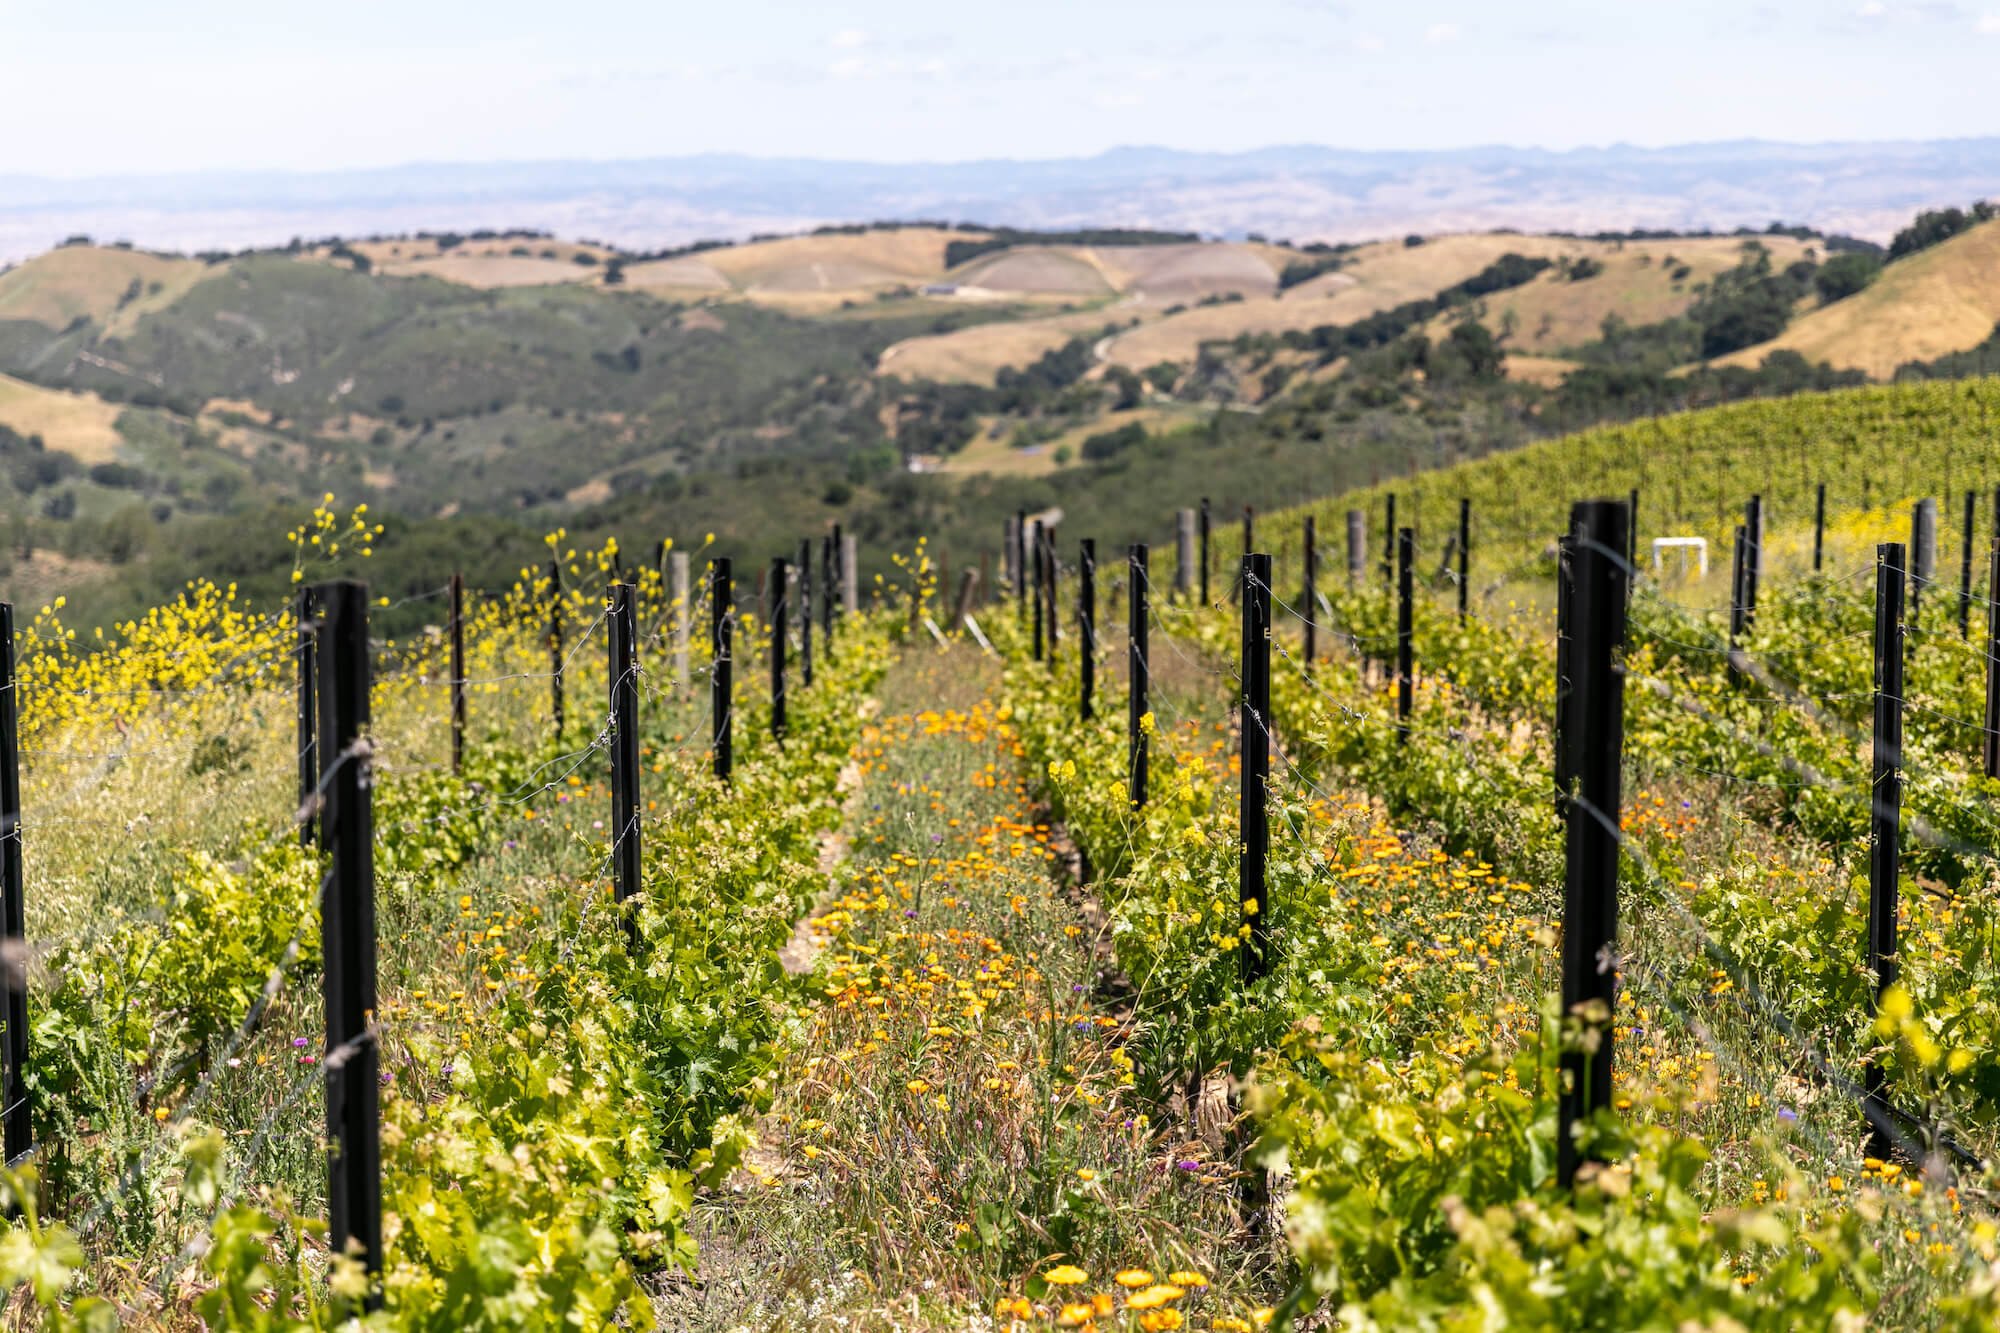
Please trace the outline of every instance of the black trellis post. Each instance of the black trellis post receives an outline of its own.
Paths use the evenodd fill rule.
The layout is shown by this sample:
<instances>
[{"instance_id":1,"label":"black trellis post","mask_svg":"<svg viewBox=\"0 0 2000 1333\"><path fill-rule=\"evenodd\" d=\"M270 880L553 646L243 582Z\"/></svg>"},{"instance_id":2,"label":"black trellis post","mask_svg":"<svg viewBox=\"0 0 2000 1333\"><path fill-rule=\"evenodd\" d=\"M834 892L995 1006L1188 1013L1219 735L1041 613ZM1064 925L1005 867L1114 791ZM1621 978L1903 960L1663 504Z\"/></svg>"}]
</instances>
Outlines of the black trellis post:
<instances>
[{"instance_id":1,"label":"black trellis post","mask_svg":"<svg viewBox=\"0 0 2000 1333\"><path fill-rule=\"evenodd\" d=\"M350 580L320 584L317 597L323 613L318 674L323 846L331 853L331 866L322 900L325 1027L324 1069L329 1171L329 1243L335 1253L356 1249L371 1277L382 1271L380 1155L379 1052L371 1026L378 1005L370 763L370 653L365 585ZM379 1292L370 1291L369 1308L380 1306Z\"/></svg>"},{"instance_id":2,"label":"black trellis post","mask_svg":"<svg viewBox=\"0 0 2000 1333\"><path fill-rule=\"evenodd\" d=\"M1148 649L1149 602L1148 547L1142 543L1128 547L1128 794L1133 807L1144 806L1147 800L1149 747L1143 720L1150 711Z\"/></svg>"},{"instance_id":3,"label":"black trellis post","mask_svg":"<svg viewBox=\"0 0 2000 1333\"><path fill-rule=\"evenodd\" d=\"M1399 745L1407 743L1413 704L1413 597L1414 531L1405 526L1396 533L1397 591L1397 704Z\"/></svg>"},{"instance_id":4,"label":"black trellis post","mask_svg":"<svg viewBox=\"0 0 2000 1333\"><path fill-rule=\"evenodd\" d=\"M773 559L770 571L773 610L770 631L771 728L774 739L783 741L787 729L786 706L786 667L788 620L788 562L782 557Z\"/></svg>"},{"instance_id":5,"label":"black trellis post","mask_svg":"<svg viewBox=\"0 0 2000 1333\"><path fill-rule=\"evenodd\" d=\"M1303 577L1301 611L1304 663L1310 667L1316 660L1316 582L1317 560L1316 525L1314 516L1309 514L1304 517L1303 532Z\"/></svg>"},{"instance_id":6,"label":"black trellis post","mask_svg":"<svg viewBox=\"0 0 2000 1333\"><path fill-rule=\"evenodd\" d=\"M848 573L846 566L844 536L841 524L836 523L829 538L824 562L826 593L822 614L823 622L822 627L827 659L831 662L836 618L836 597L845 598Z\"/></svg>"},{"instance_id":7,"label":"black trellis post","mask_svg":"<svg viewBox=\"0 0 2000 1333\"><path fill-rule=\"evenodd\" d=\"M1749 541L1746 525L1738 524L1734 536L1727 669L1727 677L1732 685L1740 683L1740 674L1737 664L1738 645L1747 625L1746 592Z\"/></svg>"},{"instance_id":8,"label":"black trellis post","mask_svg":"<svg viewBox=\"0 0 2000 1333\"><path fill-rule=\"evenodd\" d=\"M1211 503L1209 497L1202 497L1199 508L1199 530L1200 566L1199 583L1201 603L1205 606L1210 605L1210 550L1211 528Z\"/></svg>"},{"instance_id":9,"label":"black trellis post","mask_svg":"<svg viewBox=\"0 0 2000 1333\"><path fill-rule=\"evenodd\" d=\"M800 633L800 670L802 687L810 688L813 680L812 642L813 612L812 578L813 574L811 543L809 539L800 543L798 553L798 573L797 580Z\"/></svg>"},{"instance_id":10,"label":"black trellis post","mask_svg":"<svg viewBox=\"0 0 2000 1333\"><path fill-rule=\"evenodd\" d=\"M1468 497L1460 499L1458 531L1458 585L1457 594L1459 619L1464 622L1469 616L1469 560L1471 513L1471 501Z\"/></svg>"},{"instance_id":11,"label":"black trellis post","mask_svg":"<svg viewBox=\"0 0 2000 1333\"><path fill-rule=\"evenodd\" d=\"M1615 656L1624 636L1629 591L1628 518L1625 506L1611 500L1576 504L1572 515L1571 678L1564 703L1568 713L1561 742L1571 753L1563 765L1574 783L1566 825L1566 869L1562 946L1562 1011L1594 1030L1595 1045L1564 1043L1558 1111L1558 1177L1564 1188L1572 1185L1585 1152L1577 1139L1577 1125L1609 1102L1612 1090L1618 900L1623 722L1623 671Z\"/></svg>"},{"instance_id":12,"label":"black trellis post","mask_svg":"<svg viewBox=\"0 0 2000 1333\"><path fill-rule=\"evenodd\" d=\"M452 766L454 774L461 773L463 768L466 715L466 674L464 660L464 586L462 573L453 573L450 583L449 629Z\"/></svg>"},{"instance_id":13,"label":"black trellis post","mask_svg":"<svg viewBox=\"0 0 2000 1333\"><path fill-rule=\"evenodd\" d=\"M1242 555L1247 557L1254 549L1254 511L1252 506L1246 504L1243 509L1242 524ZM1238 598L1242 595L1244 574L1240 568L1238 574L1232 585L1232 599Z\"/></svg>"},{"instance_id":14,"label":"black trellis post","mask_svg":"<svg viewBox=\"0 0 2000 1333\"><path fill-rule=\"evenodd\" d=\"M25 1070L29 1060L29 1027L25 927L25 891L23 871L19 769L17 678L15 672L13 604L0 602L0 667L5 671L0 683L0 931L7 951L4 1050L4 1070L0 1070L0 1094L4 1094L6 1108L0 1114L5 1162L10 1168L19 1165L34 1147L31 1108L25 1084Z\"/></svg>"},{"instance_id":15,"label":"black trellis post","mask_svg":"<svg viewBox=\"0 0 2000 1333\"><path fill-rule=\"evenodd\" d=\"M1826 494L1826 486L1824 482L1819 482L1816 487L1815 518L1813 553L1813 569L1816 574L1821 572L1823 568Z\"/></svg>"},{"instance_id":16,"label":"black trellis post","mask_svg":"<svg viewBox=\"0 0 2000 1333\"><path fill-rule=\"evenodd\" d=\"M553 728L559 750L564 728L564 705L563 682L564 648L562 559L558 554L551 562L551 599L548 632L551 667L551 699Z\"/></svg>"},{"instance_id":17,"label":"black trellis post","mask_svg":"<svg viewBox=\"0 0 2000 1333\"><path fill-rule=\"evenodd\" d=\"M1249 930L1241 961L1243 980L1253 982L1267 973L1268 915L1266 877L1269 837L1267 794L1270 758L1271 556L1252 552L1243 556L1240 582L1243 589L1240 668L1245 691L1241 723L1241 770L1239 794L1239 899Z\"/></svg>"},{"instance_id":18,"label":"black trellis post","mask_svg":"<svg viewBox=\"0 0 2000 1333\"><path fill-rule=\"evenodd\" d=\"M1096 623L1095 554L1095 540L1086 538L1080 542L1078 604L1080 672L1080 718L1087 722L1094 718L1094 695L1096 660L1098 648Z\"/></svg>"},{"instance_id":19,"label":"black trellis post","mask_svg":"<svg viewBox=\"0 0 2000 1333\"><path fill-rule=\"evenodd\" d=\"M612 748L613 863L616 900L622 903L634 898L641 892L641 863L639 707L636 606L636 587L627 581L613 584L609 631L610 708L613 725ZM637 942L637 921L628 915L626 925L632 944Z\"/></svg>"},{"instance_id":20,"label":"black trellis post","mask_svg":"<svg viewBox=\"0 0 2000 1333\"><path fill-rule=\"evenodd\" d=\"M1742 608L1742 632L1748 634L1754 627L1763 562L1764 510L1761 495L1753 495L1746 505L1744 524L1745 539L1743 567Z\"/></svg>"},{"instance_id":21,"label":"black trellis post","mask_svg":"<svg viewBox=\"0 0 2000 1333\"><path fill-rule=\"evenodd\" d=\"M298 777L298 810L299 836L301 847L312 848L318 841L319 773L317 746L317 697L316 684L318 610L314 590L308 586L299 593L297 704Z\"/></svg>"},{"instance_id":22,"label":"black trellis post","mask_svg":"<svg viewBox=\"0 0 2000 1333\"><path fill-rule=\"evenodd\" d=\"M1874 708L1872 745L1868 923L1866 964L1875 977L1877 1002L1898 977L1897 925L1900 857L1901 755L1903 728L1904 547L1899 543L1878 544L1874 660ZM1870 1124L1870 1154L1885 1157L1892 1148L1883 1070L1871 1059L1864 1072L1865 1112Z\"/></svg>"},{"instance_id":23,"label":"black trellis post","mask_svg":"<svg viewBox=\"0 0 2000 1333\"><path fill-rule=\"evenodd\" d=\"M1977 493L1968 489L1965 495L1961 557L1961 574L1959 626L1962 639L1969 639L1972 598L1973 549Z\"/></svg>"},{"instance_id":24,"label":"black trellis post","mask_svg":"<svg viewBox=\"0 0 2000 1333\"><path fill-rule=\"evenodd\" d=\"M2000 535L1991 539L1987 646L1986 653L1986 686L1983 734L1983 771L1988 778L2000 777Z\"/></svg>"},{"instance_id":25,"label":"black trellis post","mask_svg":"<svg viewBox=\"0 0 2000 1333\"><path fill-rule=\"evenodd\" d=\"M1390 583L1394 575L1394 562L1396 555L1396 522L1395 518L1396 500L1394 493L1390 493L1385 496L1385 532L1381 570L1382 578L1385 585Z\"/></svg>"},{"instance_id":26,"label":"black trellis post","mask_svg":"<svg viewBox=\"0 0 2000 1333\"><path fill-rule=\"evenodd\" d=\"M727 557L717 557L710 564L711 639L711 740L713 772L726 782L731 776L733 752L732 683L733 665L732 656L734 624L732 560Z\"/></svg>"},{"instance_id":27,"label":"black trellis post","mask_svg":"<svg viewBox=\"0 0 2000 1333\"><path fill-rule=\"evenodd\" d=\"M1558 569L1556 615L1556 704L1552 721L1553 771L1555 790L1554 808L1558 818L1565 818L1570 784L1569 749L1565 742L1572 677L1572 613L1575 566L1572 533L1565 532L1558 538Z\"/></svg>"}]
</instances>

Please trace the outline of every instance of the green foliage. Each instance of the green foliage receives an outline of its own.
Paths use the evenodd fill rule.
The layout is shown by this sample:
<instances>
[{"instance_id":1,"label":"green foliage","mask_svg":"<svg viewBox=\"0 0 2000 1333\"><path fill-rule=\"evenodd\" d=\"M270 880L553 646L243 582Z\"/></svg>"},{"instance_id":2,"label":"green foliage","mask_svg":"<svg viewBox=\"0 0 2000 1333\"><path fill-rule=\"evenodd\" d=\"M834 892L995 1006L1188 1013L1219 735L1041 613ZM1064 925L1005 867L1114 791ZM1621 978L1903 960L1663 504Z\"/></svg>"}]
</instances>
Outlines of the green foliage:
<instances>
[{"instance_id":1,"label":"green foliage","mask_svg":"<svg viewBox=\"0 0 2000 1333\"><path fill-rule=\"evenodd\" d=\"M1700 1143L1658 1126L1627 1126L1605 1115L1588 1125L1584 1148L1612 1164L1582 1170L1573 1195L1555 1183L1555 1053L1562 1046L1553 1004L1543 1007L1541 1040L1511 1059L1490 1052L1458 1066L1421 1051L1394 1067L1362 1059L1337 1038L1296 1039L1286 1047L1294 1066L1309 1060L1310 1076L1274 1063L1253 1097L1265 1131L1261 1152L1297 1172L1288 1228L1312 1291L1338 1306L1341 1327L1372 1330L1480 1328L1479 1311L1505 1310L1509 1328L1564 1330L1582 1327L1643 1329L1839 1327L1873 1305L1879 1260L1863 1242L1857 1215L1818 1225L1799 1207L1768 1205L1711 1213L1698 1184L1710 1156Z\"/></svg>"},{"instance_id":2,"label":"green foliage","mask_svg":"<svg viewBox=\"0 0 2000 1333\"><path fill-rule=\"evenodd\" d=\"M1860 292L1872 283L1881 271L1882 261L1876 256L1864 253L1849 253L1836 256L1821 266L1814 278L1814 285L1823 304L1829 304Z\"/></svg>"},{"instance_id":3,"label":"green foliage","mask_svg":"<svg viewBox=\"0 0 2000 1333\"><path fill-rule=\"evenodd\" d=\"M1898 232L1892 239L1888 252L1888 259L1895 260L1934 246L2000 214L2000 206L1981 199L1966 210L1955 207L1920 212L1912 223Z\"/></svg>"},{"instance_id":4,"label":"green foliage","mask_svg":"<svg viewBox=\"0 0 2000 1333\"><path fill-rule=\"evenodd\" d=\"M1771 340L1783 331L1799 298L1814 287L1815 265L1803 259L1781 271L1773 271L1769 251L1749 242L1744 259L1737 266L1716 276L1688 310L1688 317L1701 328L1699 355L1705 360Z\"/></svg>"}]
</instances>

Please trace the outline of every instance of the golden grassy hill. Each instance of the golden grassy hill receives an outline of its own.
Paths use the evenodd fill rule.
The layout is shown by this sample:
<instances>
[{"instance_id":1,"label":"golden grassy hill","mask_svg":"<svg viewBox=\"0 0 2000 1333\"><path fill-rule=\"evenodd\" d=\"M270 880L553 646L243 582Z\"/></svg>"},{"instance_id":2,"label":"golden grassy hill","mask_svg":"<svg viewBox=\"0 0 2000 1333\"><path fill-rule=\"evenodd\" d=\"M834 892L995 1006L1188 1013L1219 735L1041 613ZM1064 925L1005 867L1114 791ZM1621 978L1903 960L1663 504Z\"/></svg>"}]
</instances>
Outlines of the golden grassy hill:
<instances>
[{"instance_id":1,"label":"golden grassy hill","mask_svg":"<svg viewBox=\"0 0 2000 1333\"><path fill-rule=\"evenodd\" d=\"M1243 333L1280 333L1354 321L1411 300L1433 296L1440 290L1473 276L1507 253L1551 257L1588 252L1596 243L1528 235L1456 235L1439 237L1412 248L1399 241L1375 243L1358 248L1341 269L1274 296L1193 308L1143 325L1117 337L1108 350L1113 361L1138 369L1162 361L1191 362L1204 342L1231 339Z\"/></svg>"},{"instance_id":2,"label":"golden grassy hill","mask_svg":"<svg viewBox=\"0 0 2000 1333\"><path fill-rule=\"evenodd\" d=\"M472 287L494 288L600 281L604 263L613 253L604 247L547 238L515 237L465 242L441 251L435 238L352 242L348 248L367 257L376 272L394 276L428 276ZM317 246L300 256L310 262L345 263L334 259L329 246ZM586 256L597 263L577 263L577 256Z\"/></svg>"},{"instance_id":3,"label":"golden grassy hill","mask_svg":"<svg viewBox=\"0 0 2000 1333\"><path fill-rule=\"evenodd\" d=\"M1683 314L1698 296L1697 286L1740 263L1747 238L1715 237L1648 241L1587 243L1583 251L1604 266L1597 274L1575 282L1553 268L1522 286L1485 297L1479 303L1485 325L1503 337L1509 351L1545 357L1598 339L1604 319L1614 315L1634 327L1659 322ZM1784 236L1755 237L1771 254L1773 263L1780 268L1802 257L1812 243ZM1435 338L1460 317L1454 313L1438 317L1429 330ZM1685 267L1687 277L1676 279L1674 274Z\"/></svg>"},{"instance_id":4,"label":"golden grassy hill","mask_svg":"<svg viewBox=\"0 0 2000 1333\"><path fill-rule=\"evenodd\" d=\"M913 227L789 237L710 250L695 256L728 279L733 287L750 294L782 294L837 290L854 291L939 280L945 275L945 248L953 239L976 239L984 233Z\"/></svg>"},{"instance_id":5,"label":"golden grassy hill","mask_svg":"<svg viewBox=\"0 0 2000 1333\"><path fill-rule=\"evenodd\" d=\"M1123 304L1026 319L977 325L947 333L907 339L888 348L878 364L878 373L911 379L992 384L1000 368L1025 366L1079 336L1093 333L1116 320L1129 317L1137 311Z\"/></svg>"},{"instance_id":6,"label":"golden grassy hill","mask_svg":"<svg viewBox=\"0 0 2000 1333\"><path fill-rule=\"evenodd\" d=\"M201 261L157 256L137 251L91 246L67 246L36 257L0 276L0 320L26 320L61 329L83 316L116 333L148 311L170 304L209 272Z\"/></svg>"},{"instance_id":7,"label":"golden grassy hill","mask_svg":"<svg viewBox=\"0 0 2000 1333\"><path fill-rule=\"evenodd\" d=\"M72 455L86 464L112 461L122 440L114 427L123 409L88 394L65 392L41 387L0 375L0 423L25 436L41 435L48 449Z\"/></svg>"},{"instance_id":8,"label":"golden grassy hill","mask_svg":"<svg viewBox=\"0 0 2000 1333\"><path fill-rule=\"evenodd\" d=\"M2000 321L2000 220L1995 220L1888 265L1872 285L1859 294L1799 316L1778 338L1719 359L1719 364L1756 365L1773 350L1792 349L1814 362L1826 361L1838 368L1860 369L1875 379L1888 379L1904 361L1931 359L1983 343Z\"/></svg>"}]
</instances>

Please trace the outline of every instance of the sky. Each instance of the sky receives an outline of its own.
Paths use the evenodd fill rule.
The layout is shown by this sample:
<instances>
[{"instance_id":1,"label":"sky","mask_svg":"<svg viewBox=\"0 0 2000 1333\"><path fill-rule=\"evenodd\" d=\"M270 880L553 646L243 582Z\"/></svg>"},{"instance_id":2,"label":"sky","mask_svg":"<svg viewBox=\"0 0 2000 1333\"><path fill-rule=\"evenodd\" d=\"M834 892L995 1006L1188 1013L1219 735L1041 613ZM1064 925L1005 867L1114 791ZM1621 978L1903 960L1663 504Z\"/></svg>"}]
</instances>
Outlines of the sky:
<instances>
[{"instance_id":1,"label":"sky","mask_svg":"<svg viewBox=\"0 0 2000 1333\"><path fill-rule=\"evenodd\" d=\"M0 143L0 175L80 176L264 168L319 170L436 161L642 158L704 152L896 161L1071 157L1136 143L1215 152L1303 142L1365 149L1680 143L1751 137L1798 141L1961 137L2000 133L2000 100L1989 95L2000 60L2000 0L1965 3L1570 0L1350 0L1009 0L995 5L906 0L599 0L573 7L532 0L352 0L333 6L286 0L0 0L0 85L9 114Z\"/></svg>"}]
</instances>

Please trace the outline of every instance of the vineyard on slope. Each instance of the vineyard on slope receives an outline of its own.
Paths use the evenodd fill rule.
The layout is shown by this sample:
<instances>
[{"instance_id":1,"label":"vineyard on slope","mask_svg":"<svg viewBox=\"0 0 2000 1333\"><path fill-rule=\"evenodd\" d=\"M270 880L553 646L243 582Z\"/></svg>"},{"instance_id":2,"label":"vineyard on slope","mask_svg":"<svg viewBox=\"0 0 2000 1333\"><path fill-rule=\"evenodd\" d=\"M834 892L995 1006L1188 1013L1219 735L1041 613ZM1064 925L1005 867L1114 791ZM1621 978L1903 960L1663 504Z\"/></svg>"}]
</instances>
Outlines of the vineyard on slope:
<instances>
[{"instance_id":1,"label":"vineyard on slope","mask_svg":"<svg viewBox=\"0 0 2000 1333\"><path fill-rule=\"evenodd\" d=\"M620 553L553 547L564 593L540 566L473 604L465 628L471 726L462 773L451 771L448 634L377 646L371 757L380 945L385 1253L379 1279L328 1247L320 1095L329 1053L316 996L322 851L300 845L293 700L297 622L206 586L95 643L70 634L53 604L19 634L32 1106L39 1148L13 1186L25 1208L0 1253L22 1319L44 1328L1213 1328L1990 1328L2000 1317L2000 1022L1993 894L1999 784L1983 763L1992 484L1983 426L1988 382L1807 397L1600 431L1418 478L1396 495L1417 554L1407 605L1378 566L1386 489L1256 519L1253 546L1277 555L1268 586L1217 555L1207 605L1163 572L1097 553L1091 634L1081 634L1082 561L1065 540L1048 585L952 616L921 546L793 679L782 740L762 678L774 628L738 585L735 771L711 773L706 644L677 671L675 627L713 609L678 605L654 568L637 570L644 862L634 945L614 901L607 606ZM1569 820L1556 770L1558 548L1569 498L1638 489L1639 536L1723 535L1751 491L1766 502L1765 564L1753 619L1722 553L1707 577L1633 570L1625 638L1615 1006L1561 1007ZM1904 538L1926 493L1945 499L1938 563L1895 636L1904 666L1898 980L1880 992L1867 953L1877 544ZM1577 1129L1586 1164L1565 1184L1559 1103L1566 1058L1611 1042L1613 1086ZM1254 897L1244 897L1244 756L1269 736L1268 857ZM369 522L323 509L297 537L305 582L316 550L369 539ZM1269 596L1269 710L1258 716L1243 617ZM1466 614L1448 550L1461 495L1473 502ZM1976 489L1973 589L1962 594L1959 499ZM1356 578L1340 558L1350 506L1370 538ZM1860 1102L1871 1077L1894 1115L1872 1125ZM1321 544L1310 590L1301 546L1310 514ZM567 680L567 724L549 715L555 663ZM1414 669L1399 711L1400 612Z\"/></svg>"}]
</instances>

